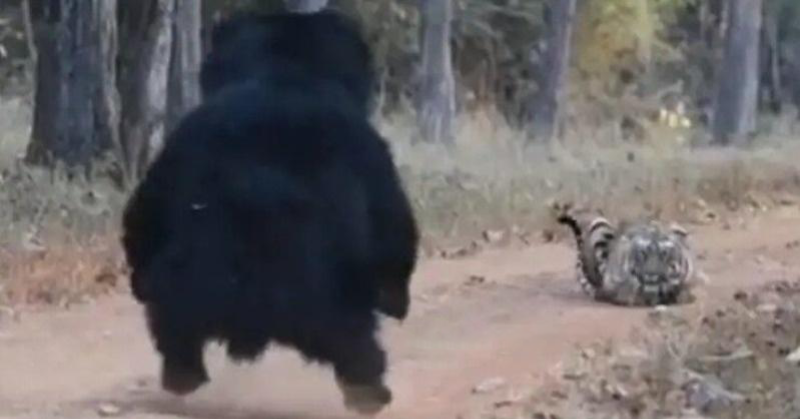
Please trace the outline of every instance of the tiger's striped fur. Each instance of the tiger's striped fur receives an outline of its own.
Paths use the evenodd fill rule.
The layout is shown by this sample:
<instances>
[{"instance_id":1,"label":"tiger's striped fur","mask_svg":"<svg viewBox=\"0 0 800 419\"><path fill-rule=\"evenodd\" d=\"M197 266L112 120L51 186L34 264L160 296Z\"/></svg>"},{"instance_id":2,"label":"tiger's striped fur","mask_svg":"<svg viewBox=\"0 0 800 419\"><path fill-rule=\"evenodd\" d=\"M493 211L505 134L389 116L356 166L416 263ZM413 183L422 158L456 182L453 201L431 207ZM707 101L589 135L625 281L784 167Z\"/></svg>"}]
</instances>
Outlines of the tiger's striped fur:
<instances>
[{"instance_id":1,"label":"tiger's striped fur","mask_svg":"<svg viewBox=\"0 0 800 419\"><path fill-rule=\"evenodd\" d=\"M687 243L687 232L676 225L665 227L654 221L626 223L616 227L603 217L598 216L582 221L569 212L563 212L557 220L571 229L576 238L578 251L577 270L578 280L583 290L597 300L628 306L646 306L682 303L693 301L691 290L696 283L693 255Z\"/></svg>"},{"instance_id":2,"label":"tiger's striped fur","mask_svg":"<svg viewBox=\"0 0 800 419\"><path fill-rule=\"evenodd\" d=\"M578 251L576 266L577 279L583 291L595 298L598 290L602 288L605 268L605 262L608 258L610 244L613 240L615 233L612 224L603 217L596 217L589 222L587 228L581 225L582 223L571 215L564 214L559 217L558 222L569 226L576 238Z\"/></svg>"}]
</instances>

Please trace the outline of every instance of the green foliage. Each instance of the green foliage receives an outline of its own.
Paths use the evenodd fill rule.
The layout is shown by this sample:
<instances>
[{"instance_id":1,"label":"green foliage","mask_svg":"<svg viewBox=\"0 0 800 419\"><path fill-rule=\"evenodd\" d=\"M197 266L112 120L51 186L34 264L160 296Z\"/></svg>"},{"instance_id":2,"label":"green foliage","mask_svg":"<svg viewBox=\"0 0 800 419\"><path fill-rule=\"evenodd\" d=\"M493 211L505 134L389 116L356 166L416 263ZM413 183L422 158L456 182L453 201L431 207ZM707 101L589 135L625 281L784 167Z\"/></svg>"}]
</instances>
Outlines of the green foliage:
<instances>
[{"instance_id":1,"label":"green foliage","mask_svg":"<svg viewBox=\"0 0 800 419\"><path fill-rule=\"evenodd\" d=\"M683 12L691 7L696 6L700 0L649 0L652 9L658 18L662 29L667 26L676 25L680 24L680 20L683 15Z\"/></svg>"},{"instance_id":2,"label":"green foliage","mask_svg":"<svg viewBox=\"0 0 800 419\"><path fill-rule=\"evenodd\" d=\"M8 92L21 93L21 86L28 84L26 79L28 75L29 68L27 44L19 9L12 8L8 5L0 5L0 92Z\"/></svg>"},{"instance_id":3,"label":"green foliage","mask_svg":"<svg viewBox=\"0 0 800 419\"><path fill-rule=\"evenodd\" d=\"M573 70L570 87L570 119L576 124L601 127L618 125L622 137L642 139L649 137L659 111L664 107L675 106L677 102L694 103L687 95L695 87L703 85L705 70L696 75L696 67L687 65L687 60L695 51L692 41L701 41L699 34L691 32L698 17L697 0L586 0L579 9L574 38ZM701 60L711 60L714 54L707 53L693 55Z\"/></svg>"},{"instance_id":4,"label":"green foliage","mask_svg":"<svg viewBox=\"0 0 800 419\"><path fill-rule=\"evenodd\" d=\"M332 0L330 6L338 8L356 17L364 26L365 35L372 47L378 73L381 93L379 108L384 112L391 112L403 104L403 100L412 95L412 83L415 66L418 60L419 44L419 14L414 1L381 0Z\"/></svg>"},{"instance_id":5,"label":"green foliage","mask_svg":"<svg viewBox=\"0 0 800 419\"><path fill-rule=\"evenodd\" d=\"M460 101L465 107L496 107L512 123L522 124L537 87L537 79L541 48L540 42L544 31L544 7L547 0L460 0L454 31L454 58L461 89L466 90Z\"/></svg>"},{"instance_id":6,"label":"green foliage","mask_svg":"<svg viewBox=\"0 0 800 419\"><path fill-rule=\"evenodd\" d=\"M770 13L775 13L778 17L778 23L780 35L782 39L789 40L795 42L800 42L800 1L794 0L768 0L767 3Z\"/></svg>"}]
</instances>

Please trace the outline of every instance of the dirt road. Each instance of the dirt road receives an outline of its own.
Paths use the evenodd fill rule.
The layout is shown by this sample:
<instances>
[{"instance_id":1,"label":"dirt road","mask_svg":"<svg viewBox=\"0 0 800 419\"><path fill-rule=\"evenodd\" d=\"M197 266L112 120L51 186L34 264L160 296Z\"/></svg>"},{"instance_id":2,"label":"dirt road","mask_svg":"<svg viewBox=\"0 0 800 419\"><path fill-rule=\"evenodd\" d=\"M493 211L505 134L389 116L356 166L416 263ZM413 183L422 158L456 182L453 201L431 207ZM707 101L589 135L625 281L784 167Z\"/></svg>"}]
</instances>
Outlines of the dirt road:
<instances>
[{"instance_id":1,"label":"dirt road","mask_svg":"<svg viewBox=\"0 0 800 419\"><path fill-rule=\"evenodd\" d=\"M647 311L606 306L588 300L573 281L573 251L566 243L486 251L468 259L425 261L415 278L413 314L402 326L387 321L383 336L391 358L390 384L395 394L395 403L380 416L392 419L444 419L471 416L491 402L533 387L576 345L609 339L623 339L643 318ZM186 400L177 400L159 391L156 381L158 365L143 324L139 307L127 296L117 296L66 312L50 311L26 314L20 322L0 322L0 418L90 418L105 415L127 418L266 419L337 419L354 417L343 410L338 392L328 370L305 365L289 351L277 349L269 352L261 362L251 366L234 366L224 361L217 348L209 351L213 382ZM793 209L731 228L705 227L695 229L693 241L702 256L700 264L710 278L707 301L729 298L735 290L800 275L800 212ZM501 389L473 395L474 387L498 377L504 382Z\"/></svg>"}]
</instances>

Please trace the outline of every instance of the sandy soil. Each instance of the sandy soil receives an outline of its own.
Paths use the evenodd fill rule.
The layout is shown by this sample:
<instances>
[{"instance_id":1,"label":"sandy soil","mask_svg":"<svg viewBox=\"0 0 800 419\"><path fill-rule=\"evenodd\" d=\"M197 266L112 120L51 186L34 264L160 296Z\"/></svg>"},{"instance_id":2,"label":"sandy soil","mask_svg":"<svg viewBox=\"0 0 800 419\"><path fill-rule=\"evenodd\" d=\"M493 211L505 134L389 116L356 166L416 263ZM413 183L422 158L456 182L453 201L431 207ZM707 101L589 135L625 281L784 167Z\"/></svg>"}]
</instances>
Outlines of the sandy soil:
<instances>
[{"instance_id":1,"label":"sandy soil","mask_svg":"<svg viewBox=\"0 0 800 419\"><path fill-rule=\"evenodd\" d=\"M380 416L392 419L438 419L472 417L499 398L515 397L535 388L574 346L610 339L624 339L643 320L647 310L612 307L589 301L580 291L573 277L574 252L568 243L488 250L466 259L425 261L413 283L415 299L410 318L402 325L386 321L383 338L392 360L388 380L395 394L395 402ZM175 399L161 392L156 383L158 361L150 345L139 307L126 295L108 298L68 311L49 310L25 313L20 321L0 320L0 418L88 418L104 416L131 418L264 419L337 419L355 417L344 410L329 370L304 364L290 351L274 348L257 365L235 366L226 362L217 348L210 348L208 359L212 366L213 383L186 399ZM729 298L736 290L800 275L800 249L791 244L800 238L800 210L790 209L731 227L699 227L693 230L695 246L701 255L700 264L710 279L703 305ZM489 387L496 377L503 381L502 389L475 393L475 386ZM680 310L698 309L697 304Z\"/></svg>"}]
</instances>

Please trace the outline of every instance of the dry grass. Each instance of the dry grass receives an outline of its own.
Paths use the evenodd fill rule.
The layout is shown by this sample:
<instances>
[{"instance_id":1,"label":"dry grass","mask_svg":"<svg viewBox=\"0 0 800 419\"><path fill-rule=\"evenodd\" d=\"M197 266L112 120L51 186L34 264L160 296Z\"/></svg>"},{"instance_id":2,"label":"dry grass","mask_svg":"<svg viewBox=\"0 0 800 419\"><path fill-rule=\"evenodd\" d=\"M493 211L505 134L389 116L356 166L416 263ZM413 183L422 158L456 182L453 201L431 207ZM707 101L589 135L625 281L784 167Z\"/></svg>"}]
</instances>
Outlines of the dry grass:
<instances>
[{"instance_id":1,"label":"dry grass","mask_svg":"<svg viewBox=\"0 0 800 419\"><path fill-rule=\"evenodd\" d=\"M0 250L0 307L4 304L44 304L65 307L117 289L124 284L125 270L117 243L113 238L95 238L78 242L71 242L62 240L67 235L62 235L57 239L35 250L17 251Z\"/></svg>"},{"instance_id":2,"label":"dry grass","mask_svg":"<svg viewBox=\"0 0 800 419\"><path fill-rule=\"evenodd\" d=\"M28 139L31 114L23 99L0 100L0 305L22 303L68 305L116 287L120 282L122 267L117 236L118 216L124 196L103 179L66 179L62 174L24 166L21 159Z\"/></svg>"},{"instance_id":3,"label":"dry grass","mask_svg":"<svg viewBox=\"0 0 800 419\"><path fill-rule=\"evenodd\" d=\"M707 221L719 212L714 207L735 211L746 208L762 208L800 192L800 142L789 137L764 139L759 146L748 150L693 148L677 145L674 137L662 135L660 143L638 144L625 143L601 134L596 138L569 141L552 146L533 144L526 146L522 135L494 122L496 118L480 115L462 119L458 146L453 149L432 145L410 145L415 134L408 128L414 122L405 118L382 121L382 130L391 139L409 190L414 199L427 238L471 236L484 229L514 226L538 228L549 225L548 203L555 201L570 201L618 216L653 215L700 222Z\"/></svg>"},{"instance_id":4,"label":"dry grass","mask_svg":"<svg viewBox=\"0 0 800 419\"><path fill-rule=\"evenodd\" d=\"M666 311L653 313L639 337L625 346L600 345L582 349L563 369L546 391L534 397L518 412L486 416L495 419L512 417L582 419L624 419L647 418L698 419L710 418L729 419L777 419L794 418L800 416L800 399L796 393L800 372L792 354L800 344L800 283L777 283L751 295L739 293L735 302L700 317L680 316Z\"/></svg>"}]
</instances>

